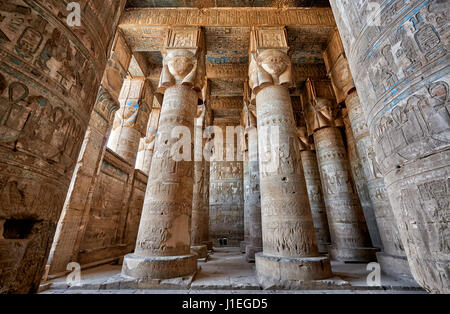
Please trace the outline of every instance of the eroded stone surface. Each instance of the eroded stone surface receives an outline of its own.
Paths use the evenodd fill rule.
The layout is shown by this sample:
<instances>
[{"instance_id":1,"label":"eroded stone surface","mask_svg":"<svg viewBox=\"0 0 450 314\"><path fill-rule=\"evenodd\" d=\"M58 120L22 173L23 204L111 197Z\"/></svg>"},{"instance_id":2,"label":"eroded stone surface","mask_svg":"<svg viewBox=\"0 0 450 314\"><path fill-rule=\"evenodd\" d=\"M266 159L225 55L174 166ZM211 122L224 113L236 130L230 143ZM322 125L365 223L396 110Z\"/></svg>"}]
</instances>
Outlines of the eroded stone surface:
<instances>
[{"instance_id":1,"label":"eroded stone surface","mask_svg":"<svg viewBox=\"0 0 450 314\"><path fill-rule=\"evenodd\" d=\"M308 80L306 83L304 109L308 133L314 136L314 141L320 173L323 193L327 214L331 239L329 250L330 257L334 260L347 261L375 261L375 249L373 249L367 226L355 187L351 177L350 167L345 146L339 128L343 123L335 102L330 82L325 80L320 82Z\"/></svg>"},{"instance_id":2,"label":"eroded stone surface","mask_svg":"<svg viewBox=\"0 0 450 314\"><path fill-rule=\"evenodd\" d=\"M375 257L369 242L384 249L376 255L382 269L382 286L369 289L395 291L397 282L383 282L387 273L404 278L409 274L407 257L415 278L430 292L448 292L448 167L449 163L448 50L446 3L442 1L390 1L373 11L373 1L332 1L343 45L329 9L273 8L210 8L136 9L124 13L120 30L112 41L124 1L104 2L81 1L81 25L71 25L67 2L18 0L0 2L0 242L0 292L34 292L36 288L61 208L63 208L44 278L65 274L68 261L79 262L84 269L107 263L117 263L116 275L68 289L96 289L100 291L151 289L179 289L196 293L202 289L367 289L366 266L333 261L320 255L331 238L330 257L348 261L369 261ZM192 156L203 145L181 139L194 130L194 117L204 118L201 128L214 125L224 132L228 126L239 127L237 142L207 148L210 153L223 149L226 154L211 162ZM110 140L110 148L104 149L118 99L121 105ZM207 252L219 238L228 238L228 247ZM269 126L281 132L276 140L265 132ZM285 1L255 1L252 6L264 3L280 4ZM244 142L244 163L233 150L239 152ZM162 133L156 133L161 110ZM258 115L258 140L248 136L255 133ZM331 275L333 268L345 281ZM324 190L326 204L317 191ZM288 6L304 6L304 0ZM316 137L317 155L311 138Z\"/></svg>"},{"instance_id":3,"label":"eroded stone surface","mask_svg":"<svg viewBox=\"0 0 450 314\"><path fill-rule=\"evenodd\" d=\"M172 135L173 130L181 126L193 135L194 129L194 120L197 114L197 105L200 91L202 87L201 73L202 51L198 44L198 39L201 35L200 30L196 28L184 29L172 29L168 35L164 64L164 68L160 81L159 88L164 94L158 131L146 195L134 254L127 255L124 259L123 274L137 278L159 278L164 279L183 276L195 272L197 255L190 254L191 236L191 223L193 192L193 137L188 138L187 147L182 146L177 151L173 150L173 145L177 144L177 138ZM192 43L197 47L192 50L184 49L185 41L180 38L187 40L197 39ZM164 261L170 266L166 268Z\"/></svg>"},{"instance_id":4,"label":"eroded stone surface","mask_svg":"<svg viewBox=\"0 0 450 314\"><path fill-rule=\"evenodd\" d=\"M324 253L328 252L328 247L331 243L327 217L326 214L326 209L323 197L319 170L315 151L307 150L301 152L301 158L308 192L308 196L311 209L313 215L314 227L318 243L318 247L320 252Z\"/></svg>"},{"instance_id":5,"label":"eroded stone surface","mask_svg":"<svg viewBox=\"0 0 450 314\"><path fill-rule=\"evenodd\" d=\"M209 232L209 208L204 207L204 190L205 186L204 182L205 178L205 166L206 162L203 157L203 141L202 137L203 133L203 127L205 115L205 106L202 107L200 117L195 120L194 139L194 161L193 178L194 178L193 189L191 239L191 250L195 251L199 258L207 258L207 247L205 243L208 242Z\"/></svg>"},{"instance_id":6,"label":"eroded stone surface","mask_svg":"<svg viewBox=\"0 0 450 314\"><path fill-rule=\"evenodd\" d=\"M67 11L65 2L53 0L43 1L17 1L2 2L0 10L1 17L0 28L1 52L0 91L0 221L4 231L0 243L0 292L23 293L36 291L41 277L70 181L105 67L115 29L125 1L106 1L100 2L80 1L84 16L79 27L71 28L66 22Z\"/></svg>"},{"instance_id":7,"label":"eroded stone surface","mask_svg":"<svg viewBox=\"0 0 450 314\"><path fill-rule=\"evenodd\" d=\"M256 110L255 106L250 106L246 108L245 124L246 128L246 133L247 163L244 162L244 167L247 166L247 180L244 179L244 195L245 209L248 213L248 242L245 249L246 256L246 260L250 262L255 261L255 254L263 250L262 239L261 206L260 183L259 163L258 152L258 137L257 128Z\"/></svg>"},{"instance_id":8,"label":"eroded stone surface","mask_svg":"<svg viewBox=\"0 0 450 314\"><path fill-rule=\"evenodd\" d=\"M263 252L257 254L256 265L259 281L263 282L271 278L281 285L294 280L307 280L322 279L331 276L331 270L328 259L319 257L312 215L308 200L306 184L301 163L299 145L291 101L287 88L292 82L290 61L286 53L280 49L257 50L261 47L287 47L283 29L273 29L278 36L274 38L260 36L265 30L258 30L253 33L255 54L249 71L250 85L255 96L257 111L259 156L260 160L261 207L263 243ZM301 272L294 266L299 258L313 258L309 263L308 271ZM280 265L267 268L268 261ZM286 271L275 273L282 268Z\"/></svg>"},{"instance_id":9,"label":"eroded stone surface","mask_svg":"<svg viewBox=\"0 0 450 314\"><path fill-rule=\"evenodd\" d=\"M349 61L356 87L360 92L361 102L371 136L377 161L385 178L386 187L412 273L417 282L430 291L449 292L449 278L448 239L448 221L444 217L448 216L448 171L449 127L450 123L448 103L449 90L448 27L447 3L439 1L394 1L388 5L383 3L375 16L368 18L370 11L358 8L351 2L330 1Z\"/></svg>"},{"instance_id":10,"label":"eroded stone surface","mask_svg":"<svg viewBox=\"0 0 450 314\"><path fill-rule=\"evenodd\" d=\"M243 161L211 161L210 184L210 237L215 245L219 244L218 239L223 238L228 238L228 245L239 245L244 237L244 206L243 183Z\"/></svg>"},{"instance_id":11,"label":"eroded stone surface","mask_svg":"<svg viewBox=\"0 0 450 314\"><path fill-rule=\"evenodd\" d=\"M153 95L146 79L128 79L124 81L119 97L120 108L116 114L108 146L132 165L135 165L139 147L140 139L146 135L148 121L153 101Z\"/></svg>"}]
</instances>

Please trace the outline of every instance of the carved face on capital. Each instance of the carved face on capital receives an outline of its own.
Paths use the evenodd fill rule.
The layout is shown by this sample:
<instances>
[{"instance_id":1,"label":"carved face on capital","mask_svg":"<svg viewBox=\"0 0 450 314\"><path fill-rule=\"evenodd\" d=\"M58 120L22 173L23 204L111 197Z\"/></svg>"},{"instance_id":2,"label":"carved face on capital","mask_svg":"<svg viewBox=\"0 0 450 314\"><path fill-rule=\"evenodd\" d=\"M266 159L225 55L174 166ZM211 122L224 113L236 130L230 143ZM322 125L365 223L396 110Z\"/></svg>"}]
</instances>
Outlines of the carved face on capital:
<instances>
[{"instance_id":1,"label":"carved face on capital","mask_svg":"<svg viewBox=\"0 0 450 314\"><path fill-rule=\"evenodd\" d=\"M259 62L263 69L270 74L275 77L279 76L287 70L289 63L289 58L284 52L277 50L264 50L259 56Z\"/></svg>"},{"instance_id":2,"label":"carved face on capital","mask_svg":"<svg viewBox=\"0 0 450 314\"><path fill-rule=\"evenodd\" d=\"M350 71L349 67L348 62L345 58L342 58L337 61L335 68L332 72L332 77L333 81L338 89L343 92L347 93L353 86L353 80Z\"/></svg>"},{"instance_id":3,"label":"carved face on capital","mask_svg":"<svg viewBox=\"0 0 450 314\"><path fill-rule=\"evenodd\" d=\"M190 56L183 54L177 54L169 56L168 55L168 59L167 63L170 73L176 77L184 77L189 74L192 70L194 65Z\"/></svg>"}]
</instances>

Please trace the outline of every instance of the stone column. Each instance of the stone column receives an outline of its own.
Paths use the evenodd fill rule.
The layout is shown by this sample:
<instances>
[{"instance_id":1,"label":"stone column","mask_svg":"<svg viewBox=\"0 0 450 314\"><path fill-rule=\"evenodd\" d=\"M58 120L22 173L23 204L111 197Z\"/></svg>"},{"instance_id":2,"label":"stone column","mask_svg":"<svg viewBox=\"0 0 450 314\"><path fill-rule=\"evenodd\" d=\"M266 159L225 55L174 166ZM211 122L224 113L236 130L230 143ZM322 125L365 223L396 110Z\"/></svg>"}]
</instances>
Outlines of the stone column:
<instances>
[{"instance_id":1,"label":"stone column","mask_svg":"<svg viewBox=\"0 0 450 314\"><path fill-rule=\"evenodd\" d=\"M447 1L394 1L382 4L375 14L367 7L356 7L356 3L331 0L331 4L351 69L371 137L377 161L383 174L386 187L412 273L417 282L428 291L450 293L449 264L449 245L450 229L447 222L449 203L450 144L449 87L448 29L449 19Z\"/></svg>"},{"instance_id":2,"label":"stone column","mask_svg":"<svg viewBox=\"0 0 450 314\"><path fill-rule=\"evenodd\" d=\"M330 40L328 47L324 53L325 63L329 73L338 102L345 101L347 114L344 119L349 150L349 156L361 201L365 203L363 209L374 246L382 248L384 252L377 252L377 258L383 272L395 276L401 276L408 279L412 278L395 219L386 191L383 177L380 172L378 165L374 157L373 147L365 118L349 67L340 36L336 29Z\"/></svg>"},{"instance_id":3,"label":"stone column","mask_svg":"<svg viewBox=\"0 0 450 314\"><path fill-rule=\"evenodd\" d=\"M244 209L244 240L240 244L240 249L241 253L246 253L246 248L249 242L250 233L249 218L249 209L248 205L249 191L250 180L249 175L248 146L244 148L243 165L243 177Z\"/></svg>"},{"instance_id":4,"label":"stone column","mask_svg":"<svg viewBox=\"0 0 450 314\"><path fill-rule=\"evenodd\" d=\"M146 130L153 99L153 95L147 81L143 78L130 79L126 79L123 84L122 89L119 96L120 108L116 115L111 136L107 146L132 165L135 165L141 138L146 135Z\"/></svg>"},{"instance_id":5,"label":"stone column","mask_svg":"<svg viewBox=\"0 0 450 314\"><path fill-rule=\"evenodd\" d=\"M136 164L136 168L139 169L148 175L150 170L151 162L154 150L154 146L159 122L160 113L161 109L159 108L153 108L151 112L150 117L148 123L146 136L141 139L137 155Z\"/></svg>"},{"instance_id":6,"label":"stone column","mask_svg":"<svg viewBox=\"0 0 450 314\"><path fill-rule=\"evenodd\" d=\"M326 208L322 192L322 185L320 179L320 173L317 161L314 145L310 137L309 137L305 126L301 126L297 128L300 144L300 151L303 168L308 194L309 202L312 213L315 231L318 242L318 247L320 253L328 253L328 247L331 243L327 217Z\"/></svg>"},{"instance_id":7,"label":"stone column","mask_svg":"<svg viewBox=\"0 0 450 314\"><path fill-rule=\"evenodd\" d=\"M249 134L245 133L243 138L241 138L241 146L243 154L243 187L244 209L244 240L240 243L240 247L241 253L246 253L246 248L249 244L250 240L250 208L248 200L250 195L249 158L249 150L248 135ZM248 95L248 89L246 85L248 86L248 82L244 82L244 108L241 113L241 123L246 129L246 121L248 118L248 107L246 103L246 95Z\"/></svg>"},{"instance_id":8,"label":"stone column","mask_svg":"<svg viewBox=\"0 0 450 314\"><path fill-rule=\"evenodd\" d=\"M213 153L207 153L205 150L205 146L208 141L205 134L203 134L203 152L205 160L204 171L204 181L203 196L204 218L205 216L204 234L205 238L203 244L206 244L207 248L209 251L213 250L213 242L211 241L209 228L210 222L210 168L211 166L210 157ZM208 126L212 125L212 111L209 104L209 88L204 88L207 94L203 97L205 104L205 110L204 129L206 130Z\"/></svg>"},{"instance_id":9,"label":"stone column","mask_svg":"<svg viewBox=\"0 0 450 314\"><path fill-rule=\"evenodd\" d=\"M344 121L347 147L351 171L362 207L372 242L374 246L382 249L383 245L381 241L376 219L374 206L369 194L367 180L364 175L362 165L356 149L356 142L348 119L346 110L344 108L345 116ZM345 102L349 93L353 92L355 88L353 81L343 49L339 34L336 29L330 37L327 49L324 51L323 55L328 74L330 78L336 97L338 103L340 104Z\"/></svg>"},{"instance_id":10,"label":"stone column","mask_svg":"<svg viewBox=\"0 0 450 314\"><path fill-rule=\"evenodd\" d=\"M137 240L136 247L134 253L126 255L123 263L122 274L142 280L149 279L164 279L193 275L197 269L197 255L190 252L191 238L191 223L193 188L193 143L192 136L194 129L194 120L197 113L197 105L203 80L204 63L202 49L176 49L186 47L199 47L201 32L199 28L173 28L169 30L164 53L164 62L159 87L159 91L164 93L164 97L155 147ZM174 149L174 145L181 145L178 149ZM183 132L181 136L178 131Z\"/></svg>"},{"instance_id":11,"label":"stone column","mask_svg":"<svg viewBox=\"0 0 450 314\"><path fill-rule=\"evenodd\" d=\"M209 215L210 208L209 203L209 197L210 175L210 163L209 161L205 161L204 170L204 177L203 198L203 202L202 200L203 206L204 216L205 222L203 227L204 229L204 236L205 238L202 243L206 245L208 250L213 250L213 243L210 239L209 230L209 220L210 222Z\"/></svg>"},{"instance_id":12,"label":"stone column","mask_svg":"<svg viewBox=\"0 0 450 314\"><path fill-rule=\"evenodd\" d=\"M345 129L348 157L353 181L357 191L360 203L362 207L364 215L372 243L377 248L383 249L383 247L380 236L374 211L374 207L369 193L367 181L363 172L363 168L357 151L356 142L348 116L347 109L343 107L342 114Z\"/></svg>"},{"instance_id":13,"label":"stone column","mask_svg":"<svg viewBox=\"0 0 450 314\"><path fill-rule=\"evenodd\" d=\"M203 203L204 199L204 174L205 161L203 158L203 122L205 113L205 108L203 105L199 110L200 113L195 122L194 133L194 171L193 176L194 180L193 191L192 216L191 251L197 253L199 259L202 258L207 258L207 245L203 242L208 241L208 235L207 235L209 220L205 215L209 215L209 210L205 213L205 208Z\"/></svg>"},{"instance_id":14,"label":"stone column","mask_svg":"<svg viewBox=\"0 0 450 314\"><path fill-rule=\"evenodd\" d=\"M247 164L248 170L248 182L244 182L245 196L246 194L245 205L245 209L248 213L248 220L249 236L245 254L247 262L254 262L256 253L263 251L262 238L261 211L260 181L258 151L258 140L257 127L256 110L255 106L250 105L248 109L248 118L246 126L246 133L248 153L248 160Z\"/></svg>"},{"instance_id":15,"label":"stone column","mask_svg":"<svg viewBox=\"0 0 450 314\"><path fill-rule=\"evenodd\" d=\"M0 28L1 45L0 50L0 156L0 228L3 232L0 238L0 293L32 293L37 291L59 218L82 144L109 54L119 17L125 4L125 0L94 3L87 1L79 1L84 13L80 26L70 27L65 19L68 13L65 1L32 0L28 1L11 0L2 2Z\"/></svg>"},{"instance_id":16,"label":"stone column","mask_svg":"<svg viewBox=\"0 0 450 314\"><path fill-rule=\"evenodd\" d=\"M72 180L61 215L55 235L55 239L51 249L47 264L50 267L48 273L51 276L65 274L68 263L77 261L77 257L79 246L79 241L77 241L86 226L86 222L89 211L91 205L90 201L95 185L97 176L106 148L106 143L110 133L115 112L119 109L119 104L102 86L99 91L95 107L90 119L88 129L85 136L83 148L79 156L78 162L73 175Z\"/></svg>"},{"instance_id":17,"label":"stone column","mask_svg":"<svg viewBox=\"0 0 450 314\"><path fill-rule=\"evenodd\" d=\"M369 196L374 206L375 216L380 233L383 251L377 253L377 258L383 272L390 275L401 276L407 279L412 279L412 275L408 263L397 225L386 190L383 177L380 172L379 167L374 157L374 153L373 148L357 92L355 89L346 99L346 104L348 112L348 116L356 142L356 149L364 172L364 176L367 180Z\"/></svg>"},{"instance_id":18,"label":"stone column","mask_svg":"<svg viewBox=\"0 0 450 314\"><path fill-rule=\"evenodd\" d=\"M338 111L331 98L322 98L317 96L326 95L328 85L331 89L329 82L314 83L308 79L306 83L307 100L304 110L309 135L314 135L314 142L316 150L322 185L324 199L327 210L327 215L332 244L328 249L331 260L354 262L366 262L376 260L375 254L376 250L372 246L363 212L353 183L351 179L350 168L347 154L340 131L336 126L341 124L336 120Z\"/></svg>"},{"instance_id":19,"label":"stone column","mask_svg":"<svg viewBox=\"0 0 450 314\"><path fill-rule=\"evenodd\" d=\"M319 255L312 216L308 200L306 185L300 158L298 143L295 139L296 135L296 126L288 87L292 84L291 65L287 52L288 48L286 34L283 28L267 28L252 30L251 61L249 73L250 82L257 108L258 138L260 169L263 252L257 253L255 257L257 277L262 287L291 287L303 282L331 277L331 267L328 258ZM285 47L282 49L269 49L272 47Z\"/></svg>"},{"instance_id":20,"label":"stone column","mask_svg":"<svg viewBox=\"0 0 450 314\"><path fill-rule=\"evenodd\" d=\"M246 248L249 244L250 240L250 216L249 218L250 210L249 202L250 192L250 187L249 156L249 149L248 136L249 135L245 134L243 140L242 146L243 152L243 186L244 208L244 241L240 242L240 247L241 253L246 253ZM244 104L244 109L242 113L245 119L248 114L248 107Z\"/></svg>"}]
</instances>

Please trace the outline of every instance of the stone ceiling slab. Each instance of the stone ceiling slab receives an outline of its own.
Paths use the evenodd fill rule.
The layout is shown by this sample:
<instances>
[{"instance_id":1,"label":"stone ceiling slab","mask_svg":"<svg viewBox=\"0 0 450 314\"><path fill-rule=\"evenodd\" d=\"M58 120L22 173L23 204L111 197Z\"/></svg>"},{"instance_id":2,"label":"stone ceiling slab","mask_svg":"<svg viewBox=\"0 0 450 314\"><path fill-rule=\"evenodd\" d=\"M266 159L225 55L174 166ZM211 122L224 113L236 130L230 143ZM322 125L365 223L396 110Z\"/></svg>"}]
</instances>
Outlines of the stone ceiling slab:
<instances>
[{"instance_id":1,"label":"stone ceiling slab","mask_svg":"<svg viewBox=\"0 0 450 314\"><path fill-rule=\"evenodd\" d=\"M244 80L235 78L219 78L210 80L211 84L211 96L243 96L244 90Z\"/></svg>"},{"instance_id":2,"label":"stone ceiling slab","mask_svg":"<svg viewBox=\"0 0 450 314\"><path fill-rule=\"evenodd\" d=\"M204 29L207 49L206 62L211 63L248 63L249 40L250 36L250 28L246 27L205 27Z\"/></svg>"},{"instance_id":3,"label":"stone ceiling slab","mask_svg":"<svg viewBox=\"0 0 450 314\"><path fill-rule=\"evenodd\" d=\"M287 27L288 38L288 42L291 52L291 61L294 63L324 63L322 53L327 47L329 37L334 28L326 26L317 26L313 27L309 26L301 26L299 27Z\"/></svg>"}]
</instances>

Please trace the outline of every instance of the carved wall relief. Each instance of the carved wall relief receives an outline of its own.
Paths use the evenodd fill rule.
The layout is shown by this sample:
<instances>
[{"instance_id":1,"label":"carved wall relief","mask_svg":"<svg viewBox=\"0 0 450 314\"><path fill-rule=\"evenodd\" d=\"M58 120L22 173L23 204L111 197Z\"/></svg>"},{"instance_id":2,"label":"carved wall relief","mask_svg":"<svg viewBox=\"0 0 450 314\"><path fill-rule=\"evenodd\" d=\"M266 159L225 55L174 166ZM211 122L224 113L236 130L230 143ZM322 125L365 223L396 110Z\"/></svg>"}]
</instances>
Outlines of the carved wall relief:
<instances>
[{"instance_id":1,"label":"carved wall relief","mask_svg":"<svg viewBox=\"0 0 450 314\"><path fill-rule=\"evenodd\" d=\"M448 25L447 3L439 1L393 1L388 5L383 3L374 19L367 19L368 10L355 11L353 2L340 2L332 0L331 3L347 55L357 89L365 92L360 94L362 107L367 120L377 161L384 176L387 190L412 272L417 282L430 291L449 292L448 273L442 265L449 262L440 249L434 249L439 241L433 234L433 230L439 229L441 224L437 214L422 231L422 236L417 236L416 220L408 218L419 215L423 210L418 202L410 202L407 215L403 202L399 198L400 189L411 192L416 191L418 182L426 181L425 176L432 175L435 180L446 180L448 175L440 170L446 167L449 144L449 131L448 90L449 79L448 36L449 32ZM436 195L433 200L439 203L442 196ZM356 17L350 16L348 12L355 12ZM357 20L360 24L355 26Z\"/></svg>"},{"instance_id":2,"label":"carved wall relief","mask_svg":"<svg viewBox=\"0 0 450 314\"><path fill-rule=\"evenodd\" d=\"M30 227L29 242L22 247L20 255L10 251L14 247L6 245L10 240L2 240L9 256L17 256L15 273L4 281L2 273L0 280L5 283L2 292L26 293L36 291L50 247L52 239L87 126L110 49L114 32L125 1L106 1L102 2L80 1L83 17L81 26L70 28L65 21L68 14L65 1L53 1L16 0L1 3L0 10L0 181L0 219L27 219L34 222Z\"/></svg>"},{"instance_id":3,"label":"carved wall relief","mask_svg":"<svg viewBox=\"0 0 450 314\"><path fill-rule=\"evenodd\" d=\"M243 162L211 161L210 172L210 186L209 190L210 196L210 223L209 230L211 239L215 244L219 238L228 238L228 245L239 245L240 241L244 240L244 194L243 171Z\"/></svg>"}]
</instances>

